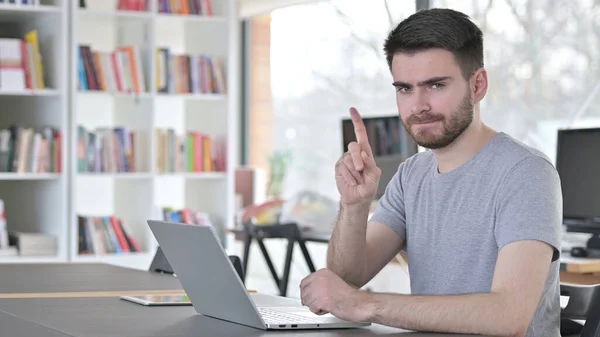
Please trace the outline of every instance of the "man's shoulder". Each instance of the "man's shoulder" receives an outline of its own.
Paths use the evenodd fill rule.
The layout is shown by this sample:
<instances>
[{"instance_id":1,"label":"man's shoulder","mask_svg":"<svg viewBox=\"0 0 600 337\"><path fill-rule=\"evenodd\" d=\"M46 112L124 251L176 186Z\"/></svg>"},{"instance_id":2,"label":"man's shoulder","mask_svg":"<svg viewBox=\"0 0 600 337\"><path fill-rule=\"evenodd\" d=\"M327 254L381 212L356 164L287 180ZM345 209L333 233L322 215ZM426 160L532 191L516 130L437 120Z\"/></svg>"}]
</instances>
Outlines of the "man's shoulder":
<instances>
[{"instance_id":1,"label":"man's shoulder","mask_svg":"<svg viewBox=\"0 0 600 337\"><path fill-rule=\"evenodd\" d=\"M474 162L470 164L469 170L475 170L480 173L485 172L486 176L501 177L505 177L516 170L524 171L534 175L541 170L554 173L555 169L550 159L546 154L539 150L522 142L511 136L503 132L498 132L494 137L484 151L474 159ZM409 181L415 181L430 174L437 165L436 159L432 151L428 150L413 155L401 163L398 168L398 172L402 178L410 177Z\"/></svg>"},{"instance_id":2,"label":"man's shoulder","mask_svg":"<svg viewBox=\"0 0 600 337\"><path fill-rule=\"evenodd\" d=\"M554 169L552 162L546 154L539 150L522 142L507 134L502 132L497 135L498 138L494 144L494 149L490 158L494 162L494 166L500 168L507 173L511 172L517 168L532 167L530 168L543 167Z\"/></svg>"}]
</instances>

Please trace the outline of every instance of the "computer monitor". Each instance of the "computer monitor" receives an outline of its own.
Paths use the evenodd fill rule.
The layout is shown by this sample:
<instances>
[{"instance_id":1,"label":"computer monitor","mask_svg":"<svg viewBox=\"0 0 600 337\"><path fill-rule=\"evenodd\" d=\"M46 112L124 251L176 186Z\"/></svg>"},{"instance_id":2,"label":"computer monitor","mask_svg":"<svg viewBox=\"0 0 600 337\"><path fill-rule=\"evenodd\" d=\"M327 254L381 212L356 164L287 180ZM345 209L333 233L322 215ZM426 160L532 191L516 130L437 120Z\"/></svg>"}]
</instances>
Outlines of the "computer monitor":
<instances>
[{"instance_id":1,"label":"computer monitor","mask_svg":"<svg viewBox=\"0 0 600 337\"><path fill-rule=\"evenodd\" d=\"M379 185L375 197L377 200L384 194L386 186L397 171L400 164L405 160L418 152L418 146L409 135L404 128L398 115L394 114L389 116L363 117L363 121L366 127L368 139L374 155L375 162L382 171ZM350 118L345 118L341 122L343 149L345 153L348 149L348 144L356 140L353 123Z\"/></svg>"},{"instance_id":2,"label":"computer monitor","mask_svg":"<svg viewBox=\"0 0 600 337\"><path fill-rule=\"evenodd\" d=\"M559 130L557 140L556 168L560 177L563 199L563 214L564 222L567 231L594 234L588 243L588 249L600 250L600 128L586 128L584 129L571 129Z\"/></svg>"}]
</instances>

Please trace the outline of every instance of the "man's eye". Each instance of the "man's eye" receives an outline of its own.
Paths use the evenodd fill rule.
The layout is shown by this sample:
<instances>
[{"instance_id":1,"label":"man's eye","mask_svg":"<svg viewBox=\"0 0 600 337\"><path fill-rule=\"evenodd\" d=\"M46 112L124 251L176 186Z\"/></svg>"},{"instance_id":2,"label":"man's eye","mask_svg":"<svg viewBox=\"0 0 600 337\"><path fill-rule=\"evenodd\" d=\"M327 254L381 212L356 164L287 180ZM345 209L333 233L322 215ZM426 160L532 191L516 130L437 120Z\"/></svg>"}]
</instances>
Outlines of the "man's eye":
<instances>
[{"instance_id":1,"label":"man's eye","mask_svg":"<svg viewBox=\"0 0 600 337\"><path fill-rule=\"evenodd\" d=\"M403 87L400 86L396 87L396 91L398 92L402 92L403 93L408 91L409 89L407 87Z\"/></svg>"},{"instance_id":2,"label":"man's eye","mask_svg":"<svg viewBox=\"0 0 600 337\"><path fill-rule=\"evenodd\" d=\"M436 89L438 88L442 88L443 86L443 84L439 83L434 83L432 86L432 88Z\"/></svg>"}]
</instances>

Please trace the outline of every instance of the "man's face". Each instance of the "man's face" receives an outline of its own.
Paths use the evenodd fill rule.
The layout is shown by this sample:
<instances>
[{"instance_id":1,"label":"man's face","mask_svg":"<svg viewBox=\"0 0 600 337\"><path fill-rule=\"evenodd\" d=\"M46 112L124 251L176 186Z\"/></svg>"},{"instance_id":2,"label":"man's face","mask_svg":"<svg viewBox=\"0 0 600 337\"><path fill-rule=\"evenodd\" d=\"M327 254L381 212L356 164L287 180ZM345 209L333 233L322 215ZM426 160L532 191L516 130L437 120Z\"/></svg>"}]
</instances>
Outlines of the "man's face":
<instances>
[{"instance_id":1,"label":"man's face","mask_svg":"<svg viewBox=\"0 0 600 337\"><path fill-rule=\"evenodd\" d=\"M395 54L392 63L392 74L397 94L397 105L404 127L418 145L431 149L439 149L449 145L468 128L473 118L473 102L470 87L461 74L461 70L452 53L441 49L431 49L413 54Z\"/></svg>"}]
</instances>

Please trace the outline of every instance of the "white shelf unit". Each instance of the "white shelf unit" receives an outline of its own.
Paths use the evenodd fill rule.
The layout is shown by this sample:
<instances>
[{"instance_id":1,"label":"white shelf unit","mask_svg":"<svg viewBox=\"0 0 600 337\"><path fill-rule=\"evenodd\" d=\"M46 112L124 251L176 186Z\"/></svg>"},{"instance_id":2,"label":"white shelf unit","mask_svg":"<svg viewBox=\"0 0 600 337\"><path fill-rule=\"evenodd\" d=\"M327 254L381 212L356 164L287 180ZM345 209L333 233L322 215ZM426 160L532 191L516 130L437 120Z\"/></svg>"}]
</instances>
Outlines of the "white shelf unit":
<instances>
[{"instance_id":1,"label":"white shelf unit","mask_svg":"<svg viewBox=\"0 0 600 337\"><path fill-rule=\"evenodd\" d=\"M68 39L68 6L65 0L42 0L39 6L17 6L10 4L0 4L0 38L13 38L24 39L26 33L35 30L37 34L45 85L44 89L16 89L0 85L0 128L5 130L13 126L42 133L44 128L51 127L59 131L61 136L60 145L61 151L60 172L52 172L38 173L34 170L26 169L22 172L9 172L3 167L0 173L0 197L4 202L7 230L12 232L42 233L56 238L56 254L31 256L20 252L15 257L0 253L0 263L19 263L62 262L68 261L69 228L68 207L68 176L65 169L68 161L65 151L68 147L68 80L67 76L68 66L66 54ZM2 148L0 156L8 156L7 148ZM29 157L26 162L28 166L32 164ZM35 147L30 144L28 151Z\"/></svg>"},{"instance_id":2,"label":"white shelf unit","mask_svg":"<svg viewBox=\"0 0 600 337\"><path fill-rule=\"evenodd\" d=\"M67 122L67 78L65 74L68 66L64 54L67 44L67 26L68 14L67 7L62 1L46 1L40 6L27 6L0 5L0 22L1 38L24 38L26 33L32 30L37 31L44 74L45 89L35 90L18 90L0 87L0 105L4 108L0 115L0 129L8 129L13 124L39 132L44 128L50 126L60 130L62 136L66 134ZM6 172L4 168L0 174L0 198L5 202L5 213L7 220L7 229L11 232L30 232L41 233L53 236L57 241L56 256L0 256L0 263L31 262L63 262L68 260L68 178L64 171L60 173ZM67 148L67 140L62 137L61 146L63 150ZM61 165L63 169L67 161L63 152Z\"/></svg>"},{"instance_id":3,"label":"white shelf unit","mask_svg":"<svg viewBox=\"0 0 600 337\"><path fill-rule=\"evenodd\" d=\"M78 1L71 2L70 84L71 109L70 142L72 155L69 164L73 173L70 222L70 255L73 262L99 261L139 269L147 269L156 248L157 244L146 223L147 219L163 219L161 207L171 207L176 210L187 208L193 211L206 212L221 233L234 225L234 169L237 164L238 116L236 101L231 96L237 68L238 48L232 39L237 39L237 5L235 0L212 0L214 17L164 14L158 13L157 1L149 1L149 10L145 12L117 11L115 0L86 0L87 9L78 9ZM147 91L138 93L104 92L80 90L78 86L78 44L89 45L93 51L109 52L127 44L139 47ZM159 93L157 89L157 48L169 48L172 53L202 54L223 57L227 85L226 94L181 94ZM181 135L191 130L226 139L226 172L161 172L158 167L158 129L171 128ZM80 124L89 130L122 126L137 131L134 139L137 172L81 173L78 169L78 128ZM141 253L119 253L79 254L78 237L78 215L91 216L115 216L122 220L142 247Z\"/></svg>"}]
</instances>

